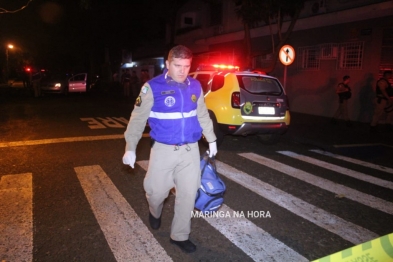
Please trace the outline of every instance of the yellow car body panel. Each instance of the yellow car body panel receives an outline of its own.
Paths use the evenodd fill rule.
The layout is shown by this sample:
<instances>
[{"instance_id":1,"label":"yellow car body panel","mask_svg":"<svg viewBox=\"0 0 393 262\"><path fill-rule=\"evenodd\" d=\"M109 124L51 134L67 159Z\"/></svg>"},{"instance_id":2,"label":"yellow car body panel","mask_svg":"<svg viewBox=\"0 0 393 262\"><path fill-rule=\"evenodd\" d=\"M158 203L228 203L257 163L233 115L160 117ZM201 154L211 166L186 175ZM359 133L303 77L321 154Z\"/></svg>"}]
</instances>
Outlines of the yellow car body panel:
<instances>
[{"instance_id":1,"label":"yellow car body panel","mask_svg":"<svg viewBox=\"0 0 393 262\"><path fill-rule=\"evenodd\" d=\"M230 125L234 125L241 126L244 122L253 123L273 123L282 122L289 126L290 123L290 114L289 110L286 110L285 116L278 119L275 117L260 117L250 118L245 120L241 113L241 109L237 108L233 108L231 105L231 97L233 92L239 92L240 89L236 75L232 74L227 74L225 77L225 83L223 87L218 90L213 92L209 91L205 96L205 102L208 109L214 112L216 118L218 123L223 124Z\"/></svg>"}]
</instances>

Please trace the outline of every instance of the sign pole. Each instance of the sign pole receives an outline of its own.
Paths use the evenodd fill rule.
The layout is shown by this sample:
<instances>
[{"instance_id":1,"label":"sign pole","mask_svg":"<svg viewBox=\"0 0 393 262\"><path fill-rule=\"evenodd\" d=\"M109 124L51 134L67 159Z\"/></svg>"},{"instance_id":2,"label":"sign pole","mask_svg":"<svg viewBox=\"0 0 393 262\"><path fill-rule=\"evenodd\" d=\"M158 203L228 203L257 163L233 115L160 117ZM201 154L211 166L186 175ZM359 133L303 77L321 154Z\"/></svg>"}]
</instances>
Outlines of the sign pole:
<instances>
[{"instance_id":1,"label":"sign pole","mask_svg":"<svg viewBox=\"0 0 393 262\"><path fill-rule=\"evenodd\" d=\"M284 86L284 90L286 88L286 84L287 74L287 65L285 65L284 68L284 84L283 82Z\"/></svg>"}]
</instances>

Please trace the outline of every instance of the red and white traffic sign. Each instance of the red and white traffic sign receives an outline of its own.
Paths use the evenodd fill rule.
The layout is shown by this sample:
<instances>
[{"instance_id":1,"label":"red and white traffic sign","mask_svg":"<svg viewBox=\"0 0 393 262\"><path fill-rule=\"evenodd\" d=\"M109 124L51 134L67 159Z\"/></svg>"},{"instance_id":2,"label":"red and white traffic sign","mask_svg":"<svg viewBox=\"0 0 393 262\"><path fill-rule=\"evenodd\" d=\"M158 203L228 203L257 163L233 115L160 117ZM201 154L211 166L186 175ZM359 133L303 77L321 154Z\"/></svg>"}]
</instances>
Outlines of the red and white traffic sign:
<instances>
[{"instance_id":1,"label":"red and white traffic sign","mask_svg":"<svg viewBox=\"0 0 393 262\"><path fill-rule=\"evenodd\" d=\"M287 65L288 65L292 64L295 58L295 51L293 47L289 45L284 45L280 50L279 54L279 58L282 64Z\"/></svg>"}]
</instances>

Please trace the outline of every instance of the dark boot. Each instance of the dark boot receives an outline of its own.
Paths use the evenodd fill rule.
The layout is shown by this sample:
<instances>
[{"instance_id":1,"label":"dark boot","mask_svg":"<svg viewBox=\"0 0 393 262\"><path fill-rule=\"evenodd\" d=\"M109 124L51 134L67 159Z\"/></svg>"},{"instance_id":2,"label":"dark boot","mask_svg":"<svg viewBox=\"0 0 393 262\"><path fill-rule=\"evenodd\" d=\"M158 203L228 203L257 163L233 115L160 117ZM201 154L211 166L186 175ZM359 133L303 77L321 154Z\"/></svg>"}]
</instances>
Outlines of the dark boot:
<instances>
[{"instance_id":1,"label":"dark boot","mask_svg":"<svg viewBox=\"0 0 393 262\"><path fill-rule=\"evenodd\" d=\"M160 228L161 222L161 215L159 218L155 218L149 211L149 222L152 229L156 230Z\"/></svg>"},{"instance_id":2,"label":"dark boot","mask_svg":"<svg viewBox=\"0 0 393 262\"><path fill-rule=\"evenodd\" d=\"M194 244L189 240L182 241L178 241L172 240L170 237L170 243L177 245L183 251L187 253L191 253L196 251L196 245Z\"/></svg>"}]
</instances>

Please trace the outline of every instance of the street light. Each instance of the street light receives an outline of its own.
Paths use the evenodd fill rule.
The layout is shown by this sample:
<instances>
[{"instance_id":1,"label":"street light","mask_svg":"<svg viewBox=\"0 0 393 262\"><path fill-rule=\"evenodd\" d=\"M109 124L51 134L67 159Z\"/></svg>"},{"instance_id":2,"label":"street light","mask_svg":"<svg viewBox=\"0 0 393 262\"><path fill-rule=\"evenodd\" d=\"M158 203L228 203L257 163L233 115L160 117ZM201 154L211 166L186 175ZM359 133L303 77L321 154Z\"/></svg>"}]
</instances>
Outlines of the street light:
<instances>
[{"instance_id":1,"label":"street light","mask_svg":"<svg viewBox=\"0 0 393 262\"><path fill-rule=\"evenodd\" d=\"M9 69L9 58L8 60L9 53L9 49L13 49L15 47L11 44L8 44L6 50L6 74L5 78L6 82L8 81Z\"/></svg>"}]
</instances>

